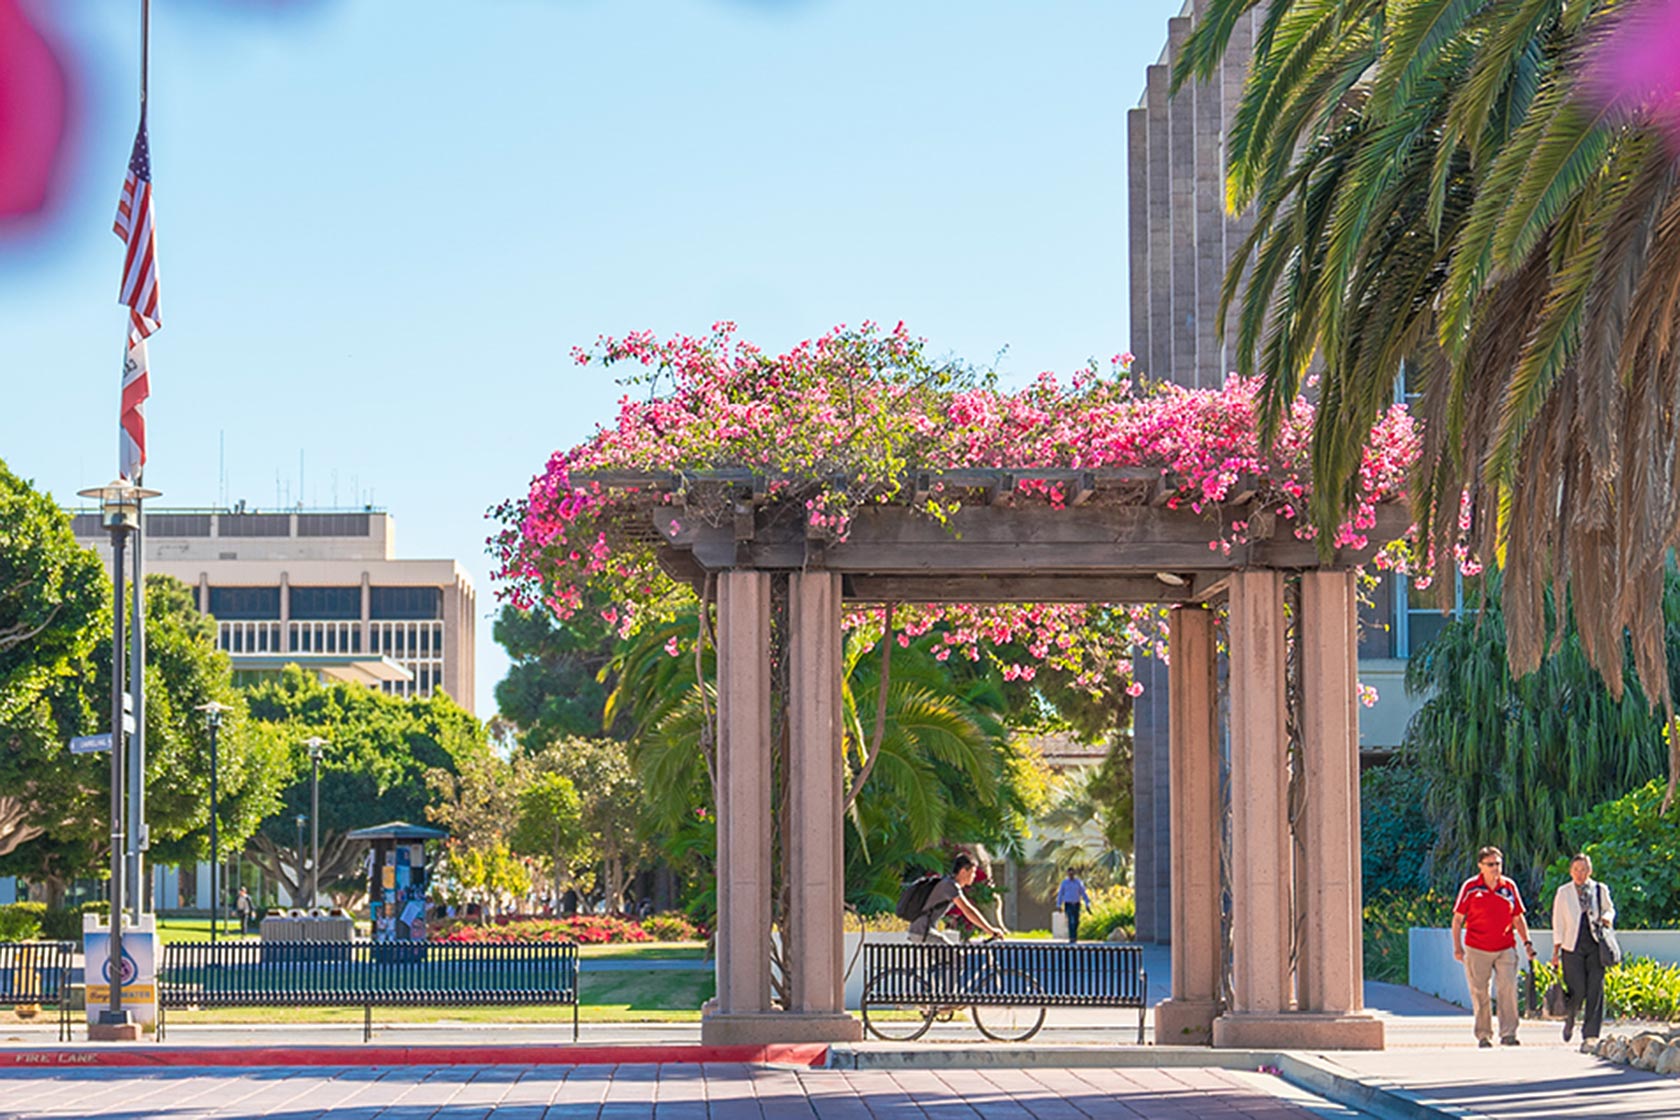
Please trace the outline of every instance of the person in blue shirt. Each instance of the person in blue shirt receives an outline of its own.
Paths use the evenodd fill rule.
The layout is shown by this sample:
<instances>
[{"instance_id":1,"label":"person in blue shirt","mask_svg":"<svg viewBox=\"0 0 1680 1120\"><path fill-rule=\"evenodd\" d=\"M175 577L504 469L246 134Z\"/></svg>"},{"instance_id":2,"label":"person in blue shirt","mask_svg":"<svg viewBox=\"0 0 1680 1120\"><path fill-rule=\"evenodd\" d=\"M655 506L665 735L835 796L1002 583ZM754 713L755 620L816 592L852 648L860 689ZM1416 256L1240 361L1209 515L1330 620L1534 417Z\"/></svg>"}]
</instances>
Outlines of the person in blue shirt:
<instances>
[{"instance_id":1,"label":"person in blue shirt","mask_svg":"<svg viewBox=\"0 0 1680 1120\"><path fill-rule=\"evenodd\" d=\"M1089 905L1091 900L1085 886L1073 868L1069 868L1065 878L1059 886L1056 902L1061 906L1066 917L1067 929L1067 938L1070 943L1078 943L1078 929L1082 905Z\"/></svg>"}]
</instances>

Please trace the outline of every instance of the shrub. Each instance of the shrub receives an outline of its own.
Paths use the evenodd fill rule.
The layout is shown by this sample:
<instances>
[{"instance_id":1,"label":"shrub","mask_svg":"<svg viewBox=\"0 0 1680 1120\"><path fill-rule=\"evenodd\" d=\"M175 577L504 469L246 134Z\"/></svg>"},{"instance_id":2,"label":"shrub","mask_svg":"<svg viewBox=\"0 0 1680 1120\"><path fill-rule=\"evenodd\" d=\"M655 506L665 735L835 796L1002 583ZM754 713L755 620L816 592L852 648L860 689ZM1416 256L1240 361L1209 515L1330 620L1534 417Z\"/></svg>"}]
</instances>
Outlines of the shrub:
<instances>
[{"instance_id":1,"label":"shrub","mask_svg":"<svg viewBox=\"0 0 1680 1120\"><path fill-rule=\"evenodd\" d=\"M645 942L653 939L638 924L613 916L579 916L554 919L516 919L491 925L481 925L474 921L459 921L442 924L435 940L453 943L524 942L576 942L582 944Z\"/></svg>"},{"instance_id":2,"label":"shrub","mask_svg":"<svg viewBox=\"0 0 1680 1120\"><path fill-rule=\"evenodd\" d=\"M641 922L641 929L656 941L688 941L700 939L701 935L696 927L680 914L668 913L651 916Z\"/></svg>"},{"instance_id":3,"label":"shrub","mask_svg":"<svg viewBox=\"0 0 1680 1120\"><path fill-rule=\"evenodd\" d=\"M848 932L864 932L868 934L888 932L902 932L907 930L910 924L907 920L899 918L891 911L859 915L849 910L843 915L843 931Z\"/></svg>"},{"instance_id":4,"label":"shrub","mask_svg":"<svg viewBox=\"0 0 1680 1120\"><path fill-rule=\"evenodd\" d=\"M1406 985L1409 978L1409 929L1414 926L1438 927L1450 924L1453 899L1432 891L1386 892L1367 899L1363 911L1364 978Z\"/></svg>"},{"instance_id":5,"label":"shrub","mask_svg":"<svg viewBox=\"0 0 1680 1120\"><path fill-rule=\"evenodd\" d=\"M46 910L45 904L37 902L21 902L0 906L0 942L30 941L40 939Z\"/></svg>"},{"instance_id":6,"label":"shrub","mask_svg":"<svg viewBox=\"0 0 1680 1120\"><path fill-rule=\"evenodd\" d=\"M64 908L47 910L43 916L41 928L41 937L52 940L64 940L80 942L83 934L83 926L82 921L84 913L97 913L103 916L109 913L107 905L102 902L97 904L91 904L79 909Z\"/></svg>"},{"instance_id":7,"label":"shrub","mask_svg":"<svg viewBox=\"0 0 1680 1120\"><path fill-rule=\"evenodd\" d=\"M1629 956L1619 965L1605 971L1605 1017L1615 1019L1636 1019L1668 1022L1680 1018L1680 965L1664 965L1647 958ZM1560 969L1543 962L1535 962L1536 982L1542 992L1549 984L1560 981Z\"/></svg>"},{"instance_id":8,"label":"shrub","mask_svg":"<svg viewBox=\"0 0 1680 1120\"><path fill-rule=\"evenodd\" d=\"M1563 825L1563 833L1574 849L1586 852L1594 862L1593 876L1609 886L1617 911L1616 926L1626 928L1666 928L1680 924L1680 863L1672 855L1680 846L1680 813L1663 816L1658 813L1665 790L1664 782L1653 781L1615 800L1601 803ZM1556 887L1567 880L1570 852L1565 852L1547 868L1539 900L1548 912Z\"/></svg>"},{"instance_id":9,"label":"shrub","mask_svg":"<svg viewBox=\"0 0 1680 1120\"><path fill-rule=\"evenodd\" d=\"M1116 927L1123 927L1129 941L1135 932L1135 897L1132 887L1114 886L1092 892L1092 903L1082 914L1080 924L1080 936L1082 940L1098 941L1105 940Z\"/></svg>"},{"instance_id":10,"label":"shrub","mask_svg":"<svg viewBox=\"0 0 1680 1120\"><path fill-rule=\"evenodd\" d=\"M1371 767L1361 775L1361 826L1363 895L1369 899L1394 893L1423 891L1430 886L1429 869L1437 832L1423 811L1427 782L1417 768L1402 759L1385 765Z\"/></svg>"}]
</instances>

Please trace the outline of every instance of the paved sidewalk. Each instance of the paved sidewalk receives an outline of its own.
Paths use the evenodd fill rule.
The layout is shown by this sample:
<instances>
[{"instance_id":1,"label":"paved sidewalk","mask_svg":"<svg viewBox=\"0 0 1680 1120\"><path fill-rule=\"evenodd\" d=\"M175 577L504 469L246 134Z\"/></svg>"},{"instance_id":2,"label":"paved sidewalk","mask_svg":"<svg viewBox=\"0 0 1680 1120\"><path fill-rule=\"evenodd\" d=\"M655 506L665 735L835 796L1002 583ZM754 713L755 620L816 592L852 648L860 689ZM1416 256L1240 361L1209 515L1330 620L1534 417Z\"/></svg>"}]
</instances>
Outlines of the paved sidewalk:
<instances>
[{"instance_id":1,"label":"paved sidewalk","mask_svg":"<svg viewBox=\"0 0 1680 1120\"><path fill-rule=\"evenodd\" d=\"M1544 1046L1530 1042L1518 1048L1483 1051L1467 1046L1363 1053L1343 1052L1316 1056L1324 1064L1340 1068L1367 1086L1388 1088L1443 1115L1485 1117L1495 1120L1538 1120L1542 1118L1618 1118L1622 1120L1673 1120L1680 1115L1680 1081L1609 1063L1564 1046L1560 1040Z\"/></svg>"},{"instance_id":2,"label":"paved sidewalk","mask_svg":"<svg viewBox=\"0 0 1680 1120\"><path fill-rule=\"evenodd\" d=\"M0 1074L0 1120L139 1120L232 1120L249 1117L304 1120L330 1116L338 1120L868 1120L922 1117L932 1120L1194 1120L1310 1120L1360 1115L1293 1089L1271 1075L1214 1070L1000 1069L961 1072L921 1070L850 1072L720 1064L550 1067L425 1067L143 1072L116 1070Z\"/></svg>"},{"instance_id":3,"label":"paved sidewalk","mask_svg":"<svg viewBox=\"0 0 1680 1120\"><path fill-rule=\"evenodd\" d=\"M965 1015L937 1025L922 1042L906 1046L871 1042L835 1048L831 1056L856 1069L780 1071L778 1084L800 1086L804 1112L775 1096L748 1109L737 1090L761 1083L735 1067L709 1065L615 1066L625 1055L597 1048L696 1046L698 1023L583 1024L581 1040L595 1066L529 1065L562 1058L519 1056L518 1046L570 1047L570 1024L438 1023L377 1025L371 1048L361 1041L361 1025L172 1025L168 1046L142 1044L145 1051L175 1050L174 1060L196 1061L195 1048L261 1048L275 1054L264 1061L312 1063L252 1069L75 1069L111 1048L83 1042L60 1046L50 1016L31 1024L0 1024L0 1120L10 1116L197 1117L268 1114L288 1119L324 1115L322 1101L354 1088L341 1113L363 1120L424 1116L447 1120L490 1116L477 1075L524 1087L493 1106L499 1120L552 1116L572 1120L629 1120L650 1115L644 1081L678 1087L697 1075L703 1088L720 1068L717 1101L654 1097L659 1117L671 1120L723 1120L790 1115L854 1120L1076 1120L1088 1116L1356 1116L1522 1120L1556 1117L1680 1118L1680 1082L1601 1062L1562 1045L1556 1022L1524 1021L1519 1049L1476 1050L1467 1011L1402 986L1367 983L1366 1003L1385 1023L1387 1050L1377 1053L1240 1053L1135 1044L1136 1012L1053 1009L1045 1030L1028 1045L985 1044ZM1150 947L1146 957L1154 1000L1167 992L1166 951ZM52 1070L6 1068L5 1057L27 1050L42 1054ZM627 1095L572 1100L570 1088L624 1085ZM222 1097L154 1089L158 1085L201 1084L228 1085ZM219 1112L223 1099L254 1102L254 1085L267 1112ZM271 1109L263 1086L283 1085L298 1101ZM358 1066L377 1050L391 1063L374 1076ZM559 1094L539 1103L522 1099L545 1084ZM1051 1085L1066 1089L1074 1103L1057 1104ZM1274 1066L1306 1093L1259 1069ZM453 1057L427 1056L424 1047L449 1047ZM285 1058L284 1049L302 1047L313 1052ZM1607 1030L1628 1034L1630 1024L1607 1024ZM955 1084L972 1091L942 1097ZM997 1086L991 1078L1028 1078Z\"/></svg>"}]
</instances>

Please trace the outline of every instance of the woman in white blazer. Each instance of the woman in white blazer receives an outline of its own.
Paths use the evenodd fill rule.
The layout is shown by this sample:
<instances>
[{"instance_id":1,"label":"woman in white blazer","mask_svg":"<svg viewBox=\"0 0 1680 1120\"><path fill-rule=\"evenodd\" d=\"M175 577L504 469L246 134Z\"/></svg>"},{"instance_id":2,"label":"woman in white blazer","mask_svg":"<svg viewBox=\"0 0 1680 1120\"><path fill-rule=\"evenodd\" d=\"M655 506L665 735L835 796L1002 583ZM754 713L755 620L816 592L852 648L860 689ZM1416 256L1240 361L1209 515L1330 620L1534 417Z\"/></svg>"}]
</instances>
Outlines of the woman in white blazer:
<instances>
[{"instance_id":1,"label":"woman in white blazer","mask_svg":"<svg viewBox=\"0 0 1680 1120\"><path fill-rule=\"evenodd\" d=\"M1604 994L1604 969L1599 952L1600 931L1613 923L1615 909L1608 888L1591 877L1592 861L1584 852L1571 858L1570 879L1559 887L1554 898L1552 914L1553 947L1552 964L1561 964L1566 998L1566 1014L1562 1039L1571 1041L1577 1010L1582 1013L1582 1049L1596 1042L1602 1025Z\"/></svg>"}]
</instances>

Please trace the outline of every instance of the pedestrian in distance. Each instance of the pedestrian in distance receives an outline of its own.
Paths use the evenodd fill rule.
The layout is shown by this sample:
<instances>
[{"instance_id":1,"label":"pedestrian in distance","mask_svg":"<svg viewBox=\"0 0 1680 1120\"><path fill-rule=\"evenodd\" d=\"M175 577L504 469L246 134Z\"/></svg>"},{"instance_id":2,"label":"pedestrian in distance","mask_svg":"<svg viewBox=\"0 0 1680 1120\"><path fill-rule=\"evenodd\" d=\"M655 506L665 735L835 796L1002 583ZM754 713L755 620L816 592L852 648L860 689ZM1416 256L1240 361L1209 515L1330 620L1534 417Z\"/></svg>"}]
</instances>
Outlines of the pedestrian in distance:
<instances>
[{"instance_id":1,"label":"pedestrian in distance","mask_svg":"<svg viewBox=\"0 0 1680 1120\"><path fill-rule=\"evenodd\" d=\"M234 907L239 923L241 934L249 934L254 913L254 905L246 887L240 886Z\"/></svg>"},{"instance_id":2,"label":"pedestrian in distance","mask_svg":"<svg viewBox=\"0 0 1680 1120\"><path fill-rule=\"evenodd\" d=\"M1068 943L1073 944L1078 942L1078 931L1082 907L1090 905L1091 899L1082 880L1078 876L1075 869L1070 867L1059 887L1056 901L1063 911L1066 919Z\"/></svg>"},{"instance_id":3,"label":"pedestrian in distance","mask_svg":"<svg viewBox=\"0 0 1680 1120\"><path fill-rule=\"evenodd\" d=\"M1570 880L1560 885L1555 895L1552 911L1553 945L1551 959L1553 966L1561 964L1565 1001L1564 1042L1571 1042L1577 1011L1582 1017L1582 1051L1595 1046L1603 1023L1605 966L1600 947L1615 917L1615 908L1608 887L1592 878L1592 860L1584 853L1577 853L1570 862Z\"/></svg>"},{"instance_id":4,"label":"pedestrian in distance","mask_svg":"<svg viewBox=\"0 0 1680 1120\"><path fill-rule=\"evenodd\" d=\"M1517 1046L1518 1008L1516 990L1517 957L1516 946L1519 938L1531 961L1536 957L1516 882L1504 876L1502 851L1489 845L1478 852L1479 873L1462 884L1454 907L1451 929L1455 958L1464 964L1474 1013L1474 1031L1480 1048L1491 1047L1492 1027L1489 991L1490 979L1494 984L1498 1009L1501 1045Z\"/></svg>"},{"instance_id":5,"label":"pedestrian in distance","mask_svg":"<svg viewBox=\"0 0 1680 1120\"><path fill-rule=\"evenodd\" d=\"M960 852L953 860L952 869L934 885L919 915L911 921L908 932L911 943L955 943L956 935L934 928L954 906L973 924L992 938L1003 938L1006 931L991 925L963 891L974 882L978 868L972 857Z\"/></svg>"}]
</instances>

